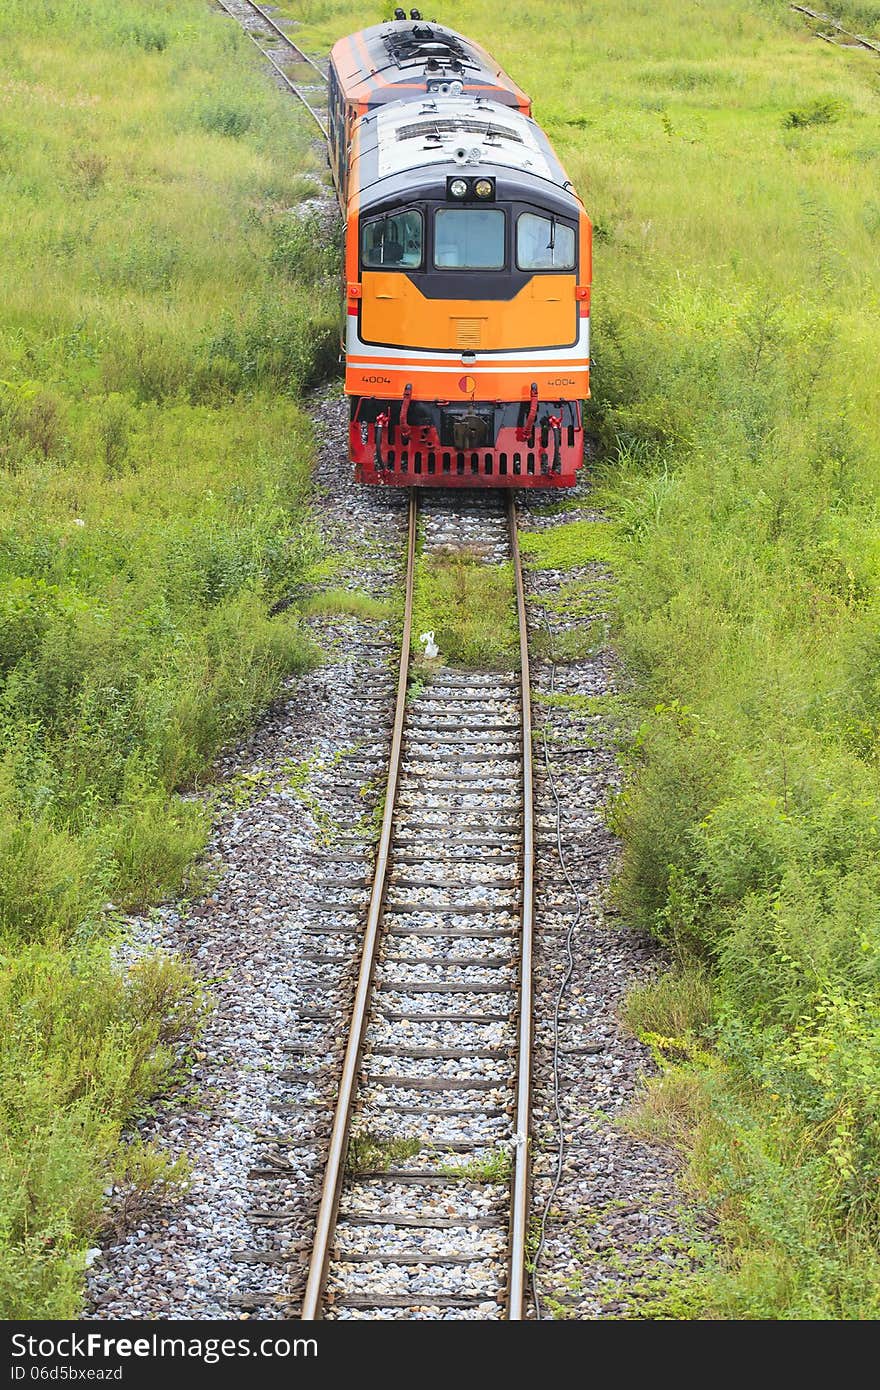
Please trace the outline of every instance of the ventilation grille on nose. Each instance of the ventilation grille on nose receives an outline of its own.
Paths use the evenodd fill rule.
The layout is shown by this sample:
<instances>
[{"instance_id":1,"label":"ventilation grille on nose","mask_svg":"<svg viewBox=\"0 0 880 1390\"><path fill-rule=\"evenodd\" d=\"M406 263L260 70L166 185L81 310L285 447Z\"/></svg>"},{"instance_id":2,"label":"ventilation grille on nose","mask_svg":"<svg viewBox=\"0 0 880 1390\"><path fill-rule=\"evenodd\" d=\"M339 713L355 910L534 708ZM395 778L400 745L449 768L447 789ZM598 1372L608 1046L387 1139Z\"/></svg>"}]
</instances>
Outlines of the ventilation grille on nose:
<instances>
[{"instance_id":1,"label":"ventilation grille on nose","mask_svg":"<svg viewBox=\"0 0 880 1390\"><path fill-rule=\"evenodd\" d=\"M517 143L524 143L522 134L509 127L497 125L490 121L485 121L464 117L437 117L399 126L395 135L398 141L434 135L440 137L461 133L478 134L495 139L499 138Z\"/></svg>"},{"instance_id":2,"label":"ventilation grille on nose","mask_svg":"<svg viewBox=\"0 0 880 1390\"><path fill-rule=\"evenodd\" d=\"M481 346L482 336L482 320L475 318L453 318L453 322L455 334L455 345L460 348L473 349Z\"/></svg>"}]
</instances>

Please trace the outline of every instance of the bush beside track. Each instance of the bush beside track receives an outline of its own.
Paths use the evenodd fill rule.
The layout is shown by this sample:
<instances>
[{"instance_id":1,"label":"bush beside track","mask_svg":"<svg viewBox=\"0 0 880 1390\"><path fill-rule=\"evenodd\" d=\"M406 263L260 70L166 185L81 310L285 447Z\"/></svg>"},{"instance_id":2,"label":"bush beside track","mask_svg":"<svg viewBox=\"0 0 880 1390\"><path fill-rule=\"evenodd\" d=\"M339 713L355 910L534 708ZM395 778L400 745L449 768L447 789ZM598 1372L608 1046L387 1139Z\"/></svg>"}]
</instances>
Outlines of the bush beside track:
<instances>
[{"instance_id":1,"label":"bush beside track","mask_svg":"<svg viewBox=\"0 0 880 1390\"><path fill-rule=\"evenodd\" d=\"M656 1308L658 1315L752 1318L870 1318L878 1316L880 997L880 678L880 608L877 254L880 232L877 56L822 44L782 0L601 6L541 0L519 10L482 0L444 7L438 18L483 41L525 87L596 223L594 430L602 439L599 496L613 522L618 637L641 707L624 793L612 811L626 850L617 896L626 918L667 942L677 966L663 986L630 1000L629 1016L667 1068L633 1123L685 1144L692 1181L722 1216L723 1257ZM308 19L302 42L318 46L383 16L378 6L286 0L282 8ZM839 12L861 32L880 33L880 6L850 4Z\"/></svg>"},{"instance_id":2,"label":"bush beside track","mask_svg":"<svg viewBox=\"0 0 880 1390\"><path fill-rule=\"evenodd\" d=\"M315 192L318 163L304 119L266 79L246 37L198 0L140 4L106 0L5 0L0 17L0 585L0 982L5 1023L0 1058L0 1316L63 1317L76 1313L86 1247L95 1240L104 1185L116 1179L135 1196L156 1180L180 1181L154 1154L118 1143L121 1130L173 1076L176 1057L200 1010L198 991L181 966L161 958L146 959L124 978L110 966L111 905L132 909L178 888L208 829L204 805L183 797L221 745L249 724L289 673L312 659L294 610L271 614L315 557L318 544L305 508L311 447L308 421L293 402L335 362L337 322L333 246L287 210Z\"/></svg>"}]
</instances>

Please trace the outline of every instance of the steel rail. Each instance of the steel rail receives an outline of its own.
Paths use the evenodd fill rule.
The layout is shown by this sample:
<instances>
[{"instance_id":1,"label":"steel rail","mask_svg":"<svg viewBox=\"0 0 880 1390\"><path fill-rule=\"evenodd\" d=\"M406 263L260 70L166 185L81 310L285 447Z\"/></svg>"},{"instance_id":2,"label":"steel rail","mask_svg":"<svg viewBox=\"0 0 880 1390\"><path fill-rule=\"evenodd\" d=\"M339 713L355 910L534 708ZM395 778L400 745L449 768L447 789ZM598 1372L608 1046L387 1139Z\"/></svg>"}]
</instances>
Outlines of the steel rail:
<instances>
[{"instance_id":1,"label":"steel rail","mask_svg":"<svg viewBox=\"0 0 880 1390\"><path fill-rule=\"evenodd\" d=\"M582 919L584 907L579 889L571 874L563 841L563 820L562 801L550 754L549 721L545 719L542 726L543 759L546 779L554 804L556 853L575 906L566 929L564 948L566 957L562 976L557 988L552 1017L552 1095L557 1138L556 1167L538 1222L534 1249L531 1261L531 1283L536 1319L542 1319L541 1294L539 1284L540 1261L545 1247L549 1217L562 1180L566 1150L565 1126L561 1102L560 1051L561 1047L560 1018L564 999L574 971L574 936ZM557 663L551 660L550 695L555 695ZM552 636L549 625L544 621L548 637Z\"/></svg>"},{"instance_id":2,"label":"steel rail","mask_svg":"<svg viewBox=\"0 0 880 1390\"><path fill-rule=\"evenodd\" d=\"M523 845L520 985L514 1138L515 1148L511 1202L507 1320L521 1320L526 1317L525 1292L530 1185L530 1127L531 1065L533 1030L534 832L533 759L527 615L514 498L508 495L508 521L516 590L520 661L523 762Z\"/></svg>"},{"instance_id":3,"label":"steel rail","mask_svg":"<svg viewBox=\"0 0 880 1390\"><path fill-rule=\"evenodd\" d=\"M240 25L262 55L289 89L303 105L315 121L325 138L329 138L328 128L322 117L280 65L245 26ZM327 83L326 75L284 32L253 0L244 0L248 5L283 38L290 48L304 61L310 64L321 77L322 82ZM240 23L239 18L224 0L215 0L219 7L231 18Z\"/></svg>"},{"instance_id":4,"label":"steel rail","mask_svg":"<svg viewBox=\"0 0 880 1390\"><path fill-rule=\"evenodd\" d=\"M254 0L244 0L249 8L253 11L291 48L320 75L323 81L327 80L326 75L317 63L310 57L292 40L287 32Z\"/></svg>"},{"instance_id":5,"label":"steel rail","mask_svg":"<svg viewBox=\"0 0 880 1390\"><path fill-rule=\"evenodd\" d=\"M322 1299L344 1177L350 1121L366 1027L386 886L396 795L400 771L411 642L413 593L418 506L417 490L413 489L409 498L408 540L404 616L395 713L382 823L351 1022L334 1116L301 1315L302 1320L318 1320L322 1313Z\"/></svg>"}]
</instances>

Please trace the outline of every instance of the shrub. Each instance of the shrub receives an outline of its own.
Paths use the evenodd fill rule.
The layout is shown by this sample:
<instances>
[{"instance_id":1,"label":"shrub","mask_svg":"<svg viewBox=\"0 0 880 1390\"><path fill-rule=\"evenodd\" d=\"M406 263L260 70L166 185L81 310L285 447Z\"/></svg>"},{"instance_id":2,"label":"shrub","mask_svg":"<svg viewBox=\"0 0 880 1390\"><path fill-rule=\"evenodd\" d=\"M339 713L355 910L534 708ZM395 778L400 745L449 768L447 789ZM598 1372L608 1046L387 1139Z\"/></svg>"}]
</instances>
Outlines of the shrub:
<instances>
[{"instance_id":1,"label":"shrub","mask_svg":"<svg viewBox=\"0 0 880 1390\"><path fill-rule=\"evenodd\" d=\"M247 109L223 103L203 107L198 114L198 122L202 129L208 132L239 140L250 128L252 121L251 113Z\"/></svg>"},{"instance_id":2,"label":"shrub","mask_svg":"<svg viewBox=\"0 0 880 1390\"><path fill-rule=\"evenodd\" d=\"M106 949L97 945L68 952L39 945L23 950L17 959L0 958L0 1006L7 1022L0 1045L0 1119L5 1137L0 1152L0 1314L5 1318L66 1318L76 1315L86 1247L99 1231L104 1186L115 1178L130 1180L135 1166L131 1154L118 1148L121 1123L144 1106L171 1077L180 1045L197 1029L202 1003L186 970L168 958L146 957L125 976L113 967Z\"/></svg>"},{"instance_id":3,"label":"shrub","mask_svg":"<svg viewBox=\"0 0 880 1390\"><path fill-rule=\"evenodd\" d=\"M329 227L327 213L310 212L294 209L281 217L277 217L268 224L271 242L270 262L275 269L299 284L311 284L335 290L339 269L342 223L333 213Z\"/></svg>"},{"instance_id":4,"label":"shrub","mask_svg":"<svg viewBox=\"0 0 880 1390\"><path fill-rule=\"evenodd\" d=\"M840 118L841 110L841 103L833 98L819 98L798 109L794 109L787 112L783 122L784 128L802 128L817 125L826 125Z\"/></svg>"}]
</instances>

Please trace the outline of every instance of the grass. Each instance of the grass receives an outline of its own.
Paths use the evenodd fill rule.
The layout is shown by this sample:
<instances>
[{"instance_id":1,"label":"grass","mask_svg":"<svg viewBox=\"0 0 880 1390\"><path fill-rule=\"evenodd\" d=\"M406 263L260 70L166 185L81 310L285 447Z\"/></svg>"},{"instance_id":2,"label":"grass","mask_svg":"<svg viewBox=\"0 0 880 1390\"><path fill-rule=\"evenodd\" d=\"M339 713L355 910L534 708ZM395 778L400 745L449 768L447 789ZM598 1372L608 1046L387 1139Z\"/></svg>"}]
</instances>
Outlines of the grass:
<instances>
[{"instance_id":1,"label":"grass","mask_svg":"<svg viewBox=\"0 0 880 1390\"><path fill-rule=\"evenodd\" d=\"M114 1180L135 1190L164 1173L160 1159L120 1144L120 1132L170 1083L198 1012L195 988L181 968L161 959L126 972L110 961L112 906L134 908L179 888L207 833L207 810L188 795L220 747L251 723L288 674L315 659L293 606L278 610L320 556L307 505L312 432L296 400L336 362L334 238L296 206L317 188L319 163L304 123L265 77L245 36L201 1L5 0L0 16L0 816L0 981L5 1021L0 1064L0 1317L70 1317L78 1310L84 1253L100 1226L102 1189Z\"/></svg>"},{"instance_id":2,"label":"grass","mask_svg":"<svg viewBox=\"0 0 880 1390\"><path fill-rule=\"evenodd\" d=\"M677 1066L643 1080L638 1098L622 1118L621 1123L625 1129L636 1137L652 1143L673 1144L687 1151L692 1148L695 1135L700 1126L708 1122L710 1111L706 1087L701 1076L695 1069Z\"/></svg>"},{"instance_id":3,"label":"grass","mask_svg":"<svg viewBox=\"0 0 880 1390\"><path fill-rule=\"evenodd\" d=\"M323 369L333 310L326 263L314 264L314 229L283 209L301 195L302 172L314 164L305 133L260 73L243 38L194 0L154 6L145 28L141 8L92 0L43 8L14 2L4 7L5 81L17 102L3 117L0 294L0 473L0 836L6 851L0 886L0 928L19 937L73 929L109 899L127 906L174 887L205 830L197 809L174 796L272 696L282 675L311 659L293 612L270 616L318 552L304 506L310 455L310 427L290 397Z\"/></svg>"},{"instance_id":4,"label":"grass","mask_svg":"<svg viewBox=\"0 0 880 1390\"><path fill-rule=\"evenodd\" d=\"M346 1172L349 1177L356 1178L368 1173L381 1172L400 1164L418 1154L422 1147L421 1141L413 1137L388 1138L367 1130L353 1133L349 1139L346 1160Z\"/></svg>"},{"instance_id":5,"label":"grass","mask_svg":"<svg viewBox=\"0 0 880 1390\"><path fill-rule=\"evenodd\" d=\"M630 991L624 1002L621 1014L622 1021L632 1034L639 1036L652 1035L669 1039L705 1037L710 1031L714 1016L713 990L711 977L703 967L697 965L667 972Z\"/></svg>"},{"instance_id":6,"label":"grass","mask_svg":"<svg viewBox=\"0 0 880 1390\"><path fill-rule=\"evenodd\" d=\"M303 601L300 607L301 613L306 616L321 615L349 615L365 621L381 621L389 619L392 615L392 605L387 601L378 599L360 590L352 590L337 588L331 588L312 595Z\"/></svg>"},{"instance_id":7,"label":"grass","mask_svg":"<svg viewBox=\"0 0 880 1390\"><path fill-rule=\"evenodd\" d=\"M443 1175L462 1181L505 1184L510 1181L512 1170L512 1158L509 1149L502 1147L488 1151L484 1156L441 1165L439 1170Z\"/></svg>"},{"instance_id":8,"label":"grass","mask_svg":"<svg viewBox=\"0 0 880 1390\"><path fill-rule=\"evenodd\" d=\"M594 563L613 564L616 549L613 529L608 522L581 520L549 527L541 531L520 533L520 547L526 566L566 571Z\"/></svg>"},{"instance_id":9,"label":"grass","mask_svg":"<svg viewBox=\"0 0 880 1390\"><path fill-rule=\"evenodd\" d=\"M4 1317L53 1318L72 1316L78 1306L87 1244L101 1227L105 1185L112 1180L122 1187L129 1216L137 1210L137 1197L158 1182L172 1188L185 1179L184 1171L138 1141L120 1146L120 1131L134 1116L145 1114L154 1097L173 1081L180 1044L191 1037L201 1010L200 995L186 971L175 962L159 956L147 957L122 977L99 944L68 948L34 943L0 960L0 1002L5 1028L0 1057L0 1304Z\"/></svg>"},{"instance_id":10,"label":"grass","mask_svg":"<svg viewBox=\"0 0 880 1390\"><path fill-rule=\"evenodd\" d=\"M878 1317L880 992L880 680L880 421L877 414L880 82L876 55L822 44L782 0L716 0L708 7L677 0L652 10L640 0L596 8L571 0L539 0L522 10L466 0L441 17L483 41L535 98L535 108L595 221L594 396L587 421L602 450L594 474L608 526L565 527L536 539L528 561L561 569L605 559L617 574L614 622L640 711L614 819L625 846L617 899L628 921L666 941L680 971L698 964L713 978L714 1054L680 1061L682 1091L708 1097L677 1130L689 1154L691 1179L722 1215L723 1259L700 1293L704 1315L759 1319ZM305 43L316 47L383 14L346 0L296 0ZM880 6L844 4L842 18L861 33L880 34Z\"/></svg>"},{"instance_id":11,"label":"grass","mask_svg":"<svg viewBox=\"0 0 880 1390\"><path fill-rule=\"evenodd\" d=\"M510 565L485 564L465 550L449 554L424 554L417 557L413 611L413 650L421 656L425 649L418 644L422 632L433 631L442 661L469 667L489 669L509 669L516 665L518 658L518 640L512 570Z\"/></svg>"}]
</instances>

